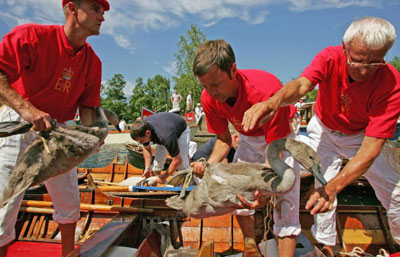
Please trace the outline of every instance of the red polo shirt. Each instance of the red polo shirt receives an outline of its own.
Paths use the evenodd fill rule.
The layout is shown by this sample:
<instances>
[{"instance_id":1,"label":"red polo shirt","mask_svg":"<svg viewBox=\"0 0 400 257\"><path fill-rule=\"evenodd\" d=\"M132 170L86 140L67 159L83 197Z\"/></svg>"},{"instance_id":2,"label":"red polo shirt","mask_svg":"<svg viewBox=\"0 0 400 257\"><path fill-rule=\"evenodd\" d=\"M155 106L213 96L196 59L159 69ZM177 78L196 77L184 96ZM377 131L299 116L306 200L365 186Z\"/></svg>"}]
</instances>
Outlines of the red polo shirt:
<instances>
[{"instance_id":1,"label":"red polo shirt","mask_svg":"<svg viewBox=\"0 0 400 257\"><path fill-rule=\"evenodd\" d=\"M250 131L246 132L243 130L242 121L244 113L253 105L266 100L279 90L282 86L279 80L273 75L267 72L259 70L237 70L237 76L239 87L238 96L234 105L230 106L225 102L220 103L203 90L201 100L207 121L207 125L208 129L211 133L218 134L225 132L228 127L228 121L232 124L239 133L249 136L260 136L264 135L267 143L271 143L273 141L287 136L290 132L289 120L290 110L289 106L280 108L275 116L261 127L257 127Z\"/></svg>"},{"instance_id":2,"label":"red polo shirt","mask_svg":"<svg viewBox=\"0 0 400 257\"><path fill-rule=\"evenodd\" d=\"M11 87L37 108L50 114L52 118L56 119L60 122L73 119L79 104L89 107L100 106L101 66L101 61L87 42L76 55L65 35L63 26L49 25L26 24L15 28L4 37L0 44L0 69L6 74Z\"/></svg>"},{"instance_id":3,"label":"red polo shirt","mask_svg":"<svg viewBox=\"0 0 400 257\"><path fill-rule=\"evenodd\" d=\"M324 49L314 58L310 66L307 67L301 76L305 77L313 83L319 85L318 96L316 101L315 110L316 114L325 126L333 130L340 131L347 134L355 134L364 131L366 136L381 138L391 138L394 134L397 120L400 114L400 73L390 64L379 68L374 75L363 81L358 81L350 82L346 66L346 56L343 52L343 46L336 46Z\"/></svg>"}]
</instances>

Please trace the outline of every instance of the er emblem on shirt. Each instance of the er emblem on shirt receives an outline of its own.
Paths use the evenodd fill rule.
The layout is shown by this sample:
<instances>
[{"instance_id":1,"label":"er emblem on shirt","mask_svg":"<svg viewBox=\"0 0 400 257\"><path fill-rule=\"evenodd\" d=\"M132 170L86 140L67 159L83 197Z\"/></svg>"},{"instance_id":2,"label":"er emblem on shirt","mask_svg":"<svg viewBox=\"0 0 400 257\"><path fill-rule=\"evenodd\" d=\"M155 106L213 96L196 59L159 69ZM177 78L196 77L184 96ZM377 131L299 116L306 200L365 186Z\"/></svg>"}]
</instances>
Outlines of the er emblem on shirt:
<instances>
[{"instance_id":1,"label":"er emblem on shirt","mask_svg":"<svg viewBox=\"0 0 400 257\"><path fill-rule=\"evenodd\" d=\"M56 90L68 93L71 86L71 81L74 72L72 71L71 67L69 68L64 68L63 72L62 77L58 78L55 87Z\"/></svg>"},{"instance_id":2,"label":"er emblem on shirt","mask_svg":"<svg viewBox=\"0 0 400 257\"><path fill-rule=\"evenodd\" d=\"M352 99L346 94L342 93L340 97L341 111L343 113L348 114L348 113L350 109L350 105L352 101Z\"/></svg>"}]
</instances>

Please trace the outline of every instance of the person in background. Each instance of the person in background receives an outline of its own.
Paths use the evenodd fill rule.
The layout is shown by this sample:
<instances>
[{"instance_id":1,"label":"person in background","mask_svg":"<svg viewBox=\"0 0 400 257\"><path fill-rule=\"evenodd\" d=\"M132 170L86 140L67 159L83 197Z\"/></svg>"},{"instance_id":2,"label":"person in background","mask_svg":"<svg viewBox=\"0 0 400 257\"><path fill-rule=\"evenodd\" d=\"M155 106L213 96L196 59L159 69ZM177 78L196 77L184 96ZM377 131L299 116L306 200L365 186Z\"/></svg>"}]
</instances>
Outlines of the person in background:
<instances>
[{"instance_id":1,"label":"person in background","mask_svg":"<svg viewBox=\"0 0 400 257\"><path fill-rule=\"evenodd\" d=\"M266 100L276 93L282 86L279 80L273 75L267 72L259 70L239 70L236 66L235 56L232 47L223 40L207 41L200 45L196 52L193 64L193 71L204 89L201 96L201 100L206 119L209 132L216 134L217 138L212 152L207 162L211 164L220 162L225 158L232 146L232 137L228 127L229 121L240 134L240 143L236 151L233 162L240 160L252 163L266 163L265 151L269 143L275 140L289 136L295 136L290 129L290 119L291 109L295 109L295 106L281 108L273 119L264 124L262 128L257 127L249 131L244 131L242 124L242 118L246 110L256 103ZM280 211L274 211L274 232L278 239L278 252L281 257L294 256L297 236L301 231L299 220L299 172L296 173L296 182L292 189L286 194L276 198L280 205ZM254 210L238 209L232 213L236 217L244 237L255 239ZM201 178L206 171L202 162L193 162L192 166L197 177ZM296 170L299 171L299 165L295 163L292 156L285 154L284 161ZM266 203L266 198L259 201ZM265 198L259 194L260 198Z\"/></svg>"},{"instance_id":2,"label":"person in background","mask_svg":"<svg viewBox=\"0 0 400 257\"><path fill-rule=\"evenodd\" d=\"M327 256L333 256L332 248L336 243L336 195L348 185L362 175L366 178L375 191L376 195L386 210L392 236L396 243L400 244L400 174L392 162L393 158L388 151L381 151L388 146L387 139L393 136L400 111L400 75L396 68L383 60L395 41L396 35L394 26L386 20L376 17L365 17L351 23L344 35L341 45L327 47L317 54L311 63L298 78L288 83L272 97L255 105L246 112L243 121L244 128L249 131L256 127L260 119L273 117L280 108L296 101L319 84L314 115L310 121L307 129L311 144L321 158L321 168L328 183L324 186L316 186L306 205L314 216L315 224L312 228L312 232L317 241L322 245ZM343 157L350 160L340 172Z\"/></svg>"},{"instance_id":3,"label":"person in background","mask_svg":"<svg viewBox=\"0 0 400 257\"><path fill-rule=\"evenodd\" d=\"M179 94L177 89L174 89L174 93L172 95L170 99L172 103L172 108L169 112L178 114L179 116L180 112L180 103L182 100L183 99L181 95Z\"/></svg>"},{"instance_id":4,"label":"person in background","mask_svg":"<svg viewBox=\"0 0 400 257\"><path fill-rule=\"evenodd\" d=\"M300 98L298 102L293 105L296 107L299 114L300 122L300 124L303 119L304 113L305 115L305 109L304 111L303 107L305 104L304 100L305 98L306 97L301 97L303 98Z\"/></svg>"},{"instance_id":5,"label":"person in background","mask_svg":"<svg viewBox=\"0 0 400 257\"><path fill-rule=\"evenodd\" d=\"M143 155L145 162L145 168L143 176L147 178L154 176L158 177L152 182L165 184L167 177L177 170L182 170L189 167L189 155L190 129L185 120L177 114L172 113L160 112L136 121L133 125L130 132L131 138L139 143L143 144ZM166 173L161 173L161 171L164 167L167 155L168 152L172 158L172 160ZM154 160L153 162L150 142L156 143L156 151Z\"/></svg>"},{"instance_id":6,"label":"person in background","mask_svg":"<svg viewBox=\"0 0 400 257\"><path fill-rule=\"evenodd\" d=\"M118 125L121 131L127 130L126 129L126 121L123 119L122 118Z\"/></svg>"},{"instance_id":7,"label":"person in background","mask_svg":"<svg viewBox=\"0 0 400 257\"><path fill-rule=\"evenodd\" d=\"M189 92L186 99L186 113L194 111L193 110L193 95L192 91L189 91Z\"/></svg>"},{"instance_id":8,"label":"person in background","mask_svg":"<svg viewBox=\"0 0 400 257\"><path fill-rule=\"evenodd\" d=\"M35 131L49 131L52 127L50 121L55 120L62 123L73 119L78 107L81 121L84 126L90 126L94 121L94 107L100 106L101 66L101 61L86 41L89 36L98 35L104 19L104 12L109 10L110 6L107 0L63 0L62 5L66 20L64 25L49 25L27 24L15 27L0 41L0 101L5 105L0 112L0 121L30 121ZM80 212L80 202L77 184L77 172L76 168L69 172L50 179L45 182L46 187L52 199L55 211L52 218L58 223L62 240L62 255L65 256L74 249L74 241L76 222L79 218ZM15 166L18 158L36 137L36 133L31 131L26 134L12 136L0 139L0 192L3 191L9 180L9 175ZM18 213L24 194L22 193L0 209L0 256L6 256L7 247L15 237L15 225Z\"/></svg>"},{"instance_id":9,"label":"person in background","mask_svg":"<svg viewBox=\"0 0 400 257\"><path fill-rule=\"evenodd\" d=\"M199 125L201 121L203 113L202 108L200 103L197 103L196 107L195 108L195 118L197 125Z\"/></svg>"}]
</instances>

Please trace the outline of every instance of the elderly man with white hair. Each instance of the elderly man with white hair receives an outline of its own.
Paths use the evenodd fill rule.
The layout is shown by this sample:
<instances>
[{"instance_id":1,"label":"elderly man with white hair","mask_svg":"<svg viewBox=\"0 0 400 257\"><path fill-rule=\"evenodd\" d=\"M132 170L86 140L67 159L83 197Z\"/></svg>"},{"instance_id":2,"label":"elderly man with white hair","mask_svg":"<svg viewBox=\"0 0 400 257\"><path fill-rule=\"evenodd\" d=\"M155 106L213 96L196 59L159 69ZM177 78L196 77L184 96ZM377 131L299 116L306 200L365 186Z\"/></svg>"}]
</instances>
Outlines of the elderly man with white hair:
<instances>
[{"instance_id":1,"label":"elderly man with white hair","mask_svg":"<svg viewBox=\"0 0 400 257\"><path fill-rule=\"evenodd\" d=\"M329 184L317 187L307 202L306 208L311 209L311 214L315 214L315 224L312 229L313 234L319 243L323 244L326 253L332 255L332 247L336 242L336 195L345 187L362 175L366 177L375 191L377 197L386 209L392 236L396 242L400 244L400 176L398 165L389 161L390 156L386 155L387 139L393 137L400 112L400 74L394 67L384 61L384 57L395 42L396 34L395 29L391 23L383 19L375 17L366 17L352 22L344 35L342 45L328 47L321 51L298 78L290 82L268 100L257 104L247 111L243 120L245 129L252 129L261 120L266 120L277 112L278 108L295 102L319 84L319 89L315 107L316 114L309 123L307 130L313 147L321 157L322 171ZM341 172L342 158L350 159Z\"/></svg>"}]
</instances>

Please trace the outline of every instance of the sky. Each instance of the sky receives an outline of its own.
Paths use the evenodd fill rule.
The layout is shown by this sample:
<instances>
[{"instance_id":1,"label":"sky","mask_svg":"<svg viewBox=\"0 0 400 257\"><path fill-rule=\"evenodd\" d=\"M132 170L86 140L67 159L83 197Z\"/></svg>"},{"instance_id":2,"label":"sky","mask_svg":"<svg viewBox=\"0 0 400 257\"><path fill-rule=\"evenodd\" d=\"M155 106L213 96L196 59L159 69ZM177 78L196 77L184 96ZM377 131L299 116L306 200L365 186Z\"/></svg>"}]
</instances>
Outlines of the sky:
<instances>
[{"instance_id":1,"label":"sky","mask_svg":"<svg viewBox=\"0 0 400 257\"><path fill-rule=\"evenodd\" d=\"M236 56L236 61L238 69L261 69L272 73L285 83L297 77L317 53L327 46L341 44L342 37L349 24L355 19L367 16L378 16L390 21L400 34L400 0L200 0L109 0L112 9L105 14L105 19L99 36L92 36L88 40L103 63L102 81L105 82L118 73L122 74L127 82L125 93L130 95L138 76L146 80L157 75L162 75L170 79L173 88L173 77L176 71L174 54L178 52L178 38L189 30L191 24L195 25L206 35L207 39L223 39L232 45ZM64 24L64 19L60 0L0 0L0 34L1 38L15 26L26 23L55 24ZM400 56L399 38L385 58L390 61L395 56Z\"/></svg>"}]
</instances>

